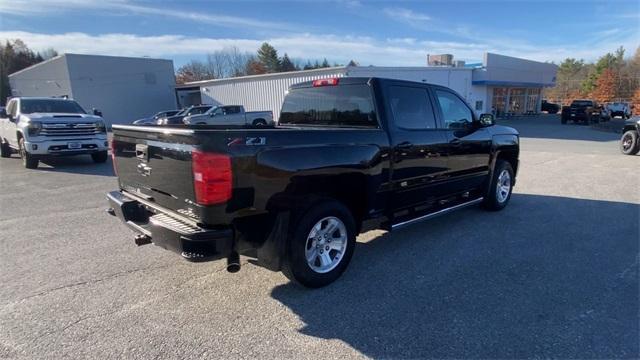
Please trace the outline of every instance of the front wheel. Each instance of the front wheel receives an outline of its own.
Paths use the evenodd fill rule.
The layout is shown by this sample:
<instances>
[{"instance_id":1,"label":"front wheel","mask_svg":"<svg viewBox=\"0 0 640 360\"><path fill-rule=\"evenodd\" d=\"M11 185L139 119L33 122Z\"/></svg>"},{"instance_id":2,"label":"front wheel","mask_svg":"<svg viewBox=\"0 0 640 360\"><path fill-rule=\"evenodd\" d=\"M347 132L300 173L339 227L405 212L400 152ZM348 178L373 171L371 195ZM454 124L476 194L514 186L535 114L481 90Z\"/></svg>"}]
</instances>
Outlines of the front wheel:
<instances>
[{"instance_id":1,"label":"front wheel","mask_svg":"<svg viewBox=\"0 0 640 360\"><path fill-rule=\"evenodd\" d=\"M5 158L9 158L11 155L11 148L8 142L2 142L0 139L0 157Z\"/></svg>"},{"instance_id":2,"label":"front wheel","mask_svg":"<svg viewBox=\"0 0 640 360\"><path fill-rule=\"evenodd\" d=\"M19 139L19 144L20 156L22 160L24 167L28 169L34 169L38 168L39 160L29 153L26 149L24 138Z\"/></svg>"},{"instance_id":3,"label":"front wheel","mask_svg":"<svg viewBox=\"0 0 640 360\"><path fill-rule=\"evenodd\" d=\"M324 200L312 207L294 222L289 235L286 258L283 264L283 273L291 280L297 282L306 287L317 288L325 286L336 280L344 271L349 263L354 251L356 234L356 228L355 221L350 211L340 202L333 200Z\"/></svg>"},{"instance_id":4,"label":"front wheel","mask_svg":"<svg viewBox=\"0 0 640 360\"><path fill-rule=\"evenodd\" d=\"M96 163L104 163L107 161L108 157L108 152L106 151L99 151L101 152L93 153L91 154L92 160Z\"/></svg>"},{"instance_id":5,"label":"front wheel","mask_svg":"<svg viewBox=\"0 0 640 360\"><path fill-rule=\"evenodd\" d=\"M640 146L639 135L637 131L633 130L629 130L624 133L621 139L620 148L621 152L626 155L636 155L640 150Z\"/></svg>"},{"instance_id":6,"label":"front wheel","mask_svg":"<svg viewBox=\"0 0 640 360\"><path fill-rule=\"evenodd\" d=\"M483 202L483 207L488 210L493 211L498 211L503 209L509 202L512 192L515 175L512 167L510 163L504 160L498 159L489 185L489 187Z\"/></svg>"}]
</instances>

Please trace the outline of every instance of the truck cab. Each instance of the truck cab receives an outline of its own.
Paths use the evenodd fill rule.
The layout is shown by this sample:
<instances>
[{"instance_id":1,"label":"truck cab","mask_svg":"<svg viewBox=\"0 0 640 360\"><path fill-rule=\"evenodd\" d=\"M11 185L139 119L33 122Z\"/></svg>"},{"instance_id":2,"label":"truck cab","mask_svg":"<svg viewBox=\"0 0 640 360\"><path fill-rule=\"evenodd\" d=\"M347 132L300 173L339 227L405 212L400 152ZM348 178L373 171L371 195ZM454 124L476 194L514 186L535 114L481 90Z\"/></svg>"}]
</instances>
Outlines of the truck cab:
<instances>
[{"instance_id":1,"label":"truck cab","mask_svg":"<svg viewBox=\"0 0 640 360\"><path fill-rule=\"evenodd\" d=\"M89 154L95 163L103 163L107 160L108 143L105 123L98 111L94 109L94 114L89 114L74 100L63 98L33 97L17 97L9 99L4 110L0 109L0 157L10 157L13 152L19 153L25 167L32 169L37 168L40 160L47 157Z\"/></svg>"}]
</instances>

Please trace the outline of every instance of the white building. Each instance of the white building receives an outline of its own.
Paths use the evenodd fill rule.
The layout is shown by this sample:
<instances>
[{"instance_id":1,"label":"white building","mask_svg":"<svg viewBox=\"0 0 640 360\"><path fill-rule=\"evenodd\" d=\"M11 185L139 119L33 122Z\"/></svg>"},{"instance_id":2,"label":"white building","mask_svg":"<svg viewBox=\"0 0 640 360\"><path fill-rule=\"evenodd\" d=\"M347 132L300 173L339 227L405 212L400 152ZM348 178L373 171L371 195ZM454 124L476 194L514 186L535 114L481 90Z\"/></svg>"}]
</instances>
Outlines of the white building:
<instances>
[{"instance_id":1,"label":"white building","mask_svg":"<svg viewBox=\"0 0 640 360\"><path fill-rule=\"evenodd\" d=\"M283 99L289 86L296 83L322 78L339 77L381 77L430 83L446 86L453 89L463 96L478 114L492 111L499 115L509 112L514 114L537 113L540 109L542 88L555 85L557 65L494 54L486 53L482 64L465 67L408 67L350 66L222 79L193 82L176 86L176 95L181 106L203 103L208 104L243 105L249 111L271 110L274 114L274 118L278 118Z\"/></svg>"},{"instance_id":2,"label":"white building","mask_svg":"<svg viewBox=\"0 0 640 360\"><path fill-rule=\"evenodd\" d=\"M108 123L129 123L133 120L151 115L162 110L176 109L174 66L172 60L91 55L63 54L9 75L9 80L13 96L66 96L74 99L89 112L93 108L101 110Z\"/></svg>"}]
</instances>

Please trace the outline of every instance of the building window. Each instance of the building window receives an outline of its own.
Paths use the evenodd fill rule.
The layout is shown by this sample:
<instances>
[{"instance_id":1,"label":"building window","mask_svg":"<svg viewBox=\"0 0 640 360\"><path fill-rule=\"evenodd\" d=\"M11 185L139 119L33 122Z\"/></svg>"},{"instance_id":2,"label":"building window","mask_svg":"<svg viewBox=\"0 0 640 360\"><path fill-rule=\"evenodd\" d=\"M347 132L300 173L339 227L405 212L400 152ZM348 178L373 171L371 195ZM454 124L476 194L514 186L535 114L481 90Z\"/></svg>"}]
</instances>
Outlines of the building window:
<instances>
[{"instance_id":1,"label":"building window","mask_svg":"<svg viewBox=\"0 0 640 360\"><path fill-rule=\"evenodd\" d=\"M509 96L509 107L508 112L514 114L520 114L524 113L525 109L526 89L524 88L511 88Z\"/></svg>"},{"instance_id":2,"label":"building window","mask_svg":"<svg viewBox=\"0 0 640 360\"><path fill-rule=\"evenodd\" d=\"M492 110L496 117L500 117L504 115L507 111L507 102L508 88L493 88L493 98L492 100L493 108Z\"/></svg>"},{"instance_id":3,"label":"building window","mask_svg":"<svg viewBox=\"0 0 640 360\"><path fill-rule=\"evenodd\" d=\"M538 108L538 103L540 96L541 89L539 88L529 88L527 93L526 106L526 110L525 108L526 113L537 113L539 109Z\"/></svg>"}]
</instances>

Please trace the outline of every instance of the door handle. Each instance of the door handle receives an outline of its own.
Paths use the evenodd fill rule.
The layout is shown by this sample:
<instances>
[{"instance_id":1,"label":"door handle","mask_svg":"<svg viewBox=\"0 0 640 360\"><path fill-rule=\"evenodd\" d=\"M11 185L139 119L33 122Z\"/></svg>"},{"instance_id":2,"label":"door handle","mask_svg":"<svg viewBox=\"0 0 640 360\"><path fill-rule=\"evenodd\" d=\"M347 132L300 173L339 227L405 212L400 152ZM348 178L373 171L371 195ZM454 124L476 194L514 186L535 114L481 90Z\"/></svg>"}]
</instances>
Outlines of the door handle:
<instances>
[{"instance_id":1,"label":"door handle","mask_svg":"<svg viewBox=\"0 0 640 360\"><path fill-rule=\"evenodd\" d=\"M400 143L395 146L396 149L401 150L408 150L412 148L413 146L414 145L410 142L407 141Z\"/></svg>"},{"instance_id":2,"label":"door handle","mask_svg":"<svg viewBox=\"0 0 640 360\"><path fill-rule=\"evenodd\" d=\"M456 138L456 139L451 140L449 143L450 145L455 146L460 146L462 144L461 140Z\"/></svg>"}]
</instances>

